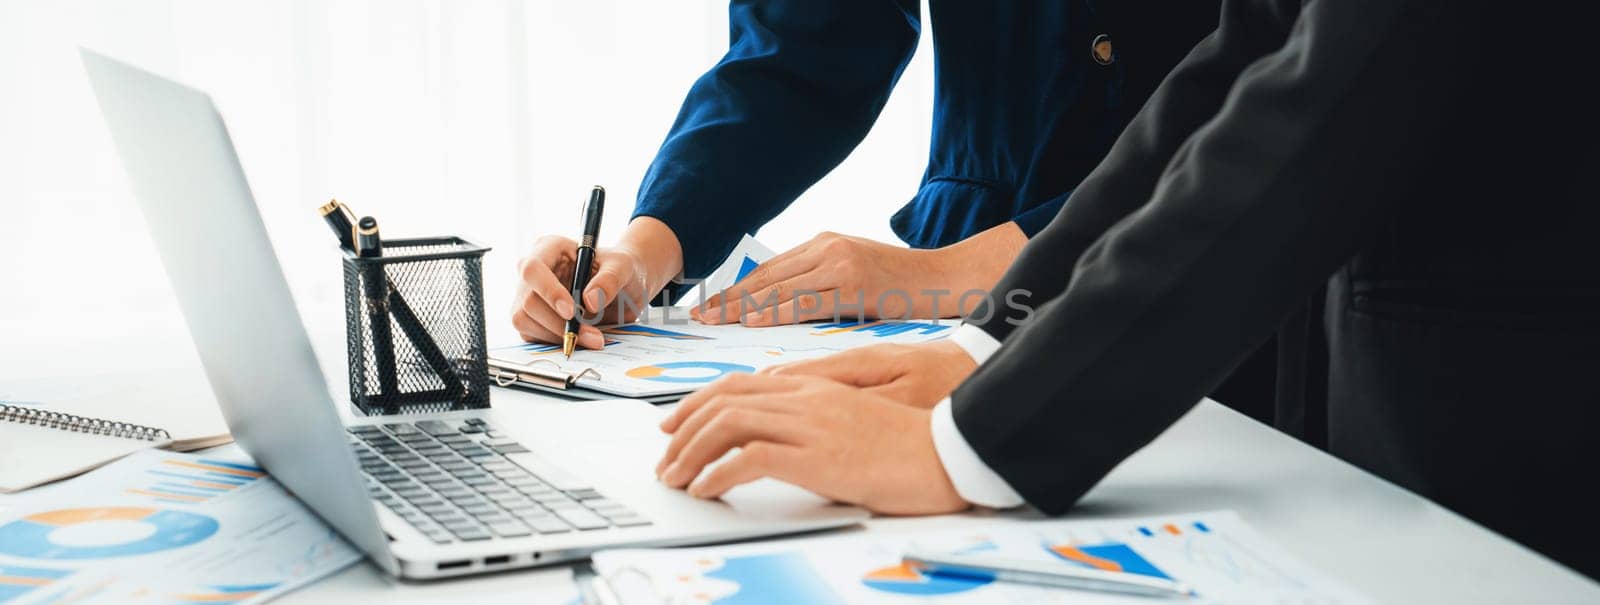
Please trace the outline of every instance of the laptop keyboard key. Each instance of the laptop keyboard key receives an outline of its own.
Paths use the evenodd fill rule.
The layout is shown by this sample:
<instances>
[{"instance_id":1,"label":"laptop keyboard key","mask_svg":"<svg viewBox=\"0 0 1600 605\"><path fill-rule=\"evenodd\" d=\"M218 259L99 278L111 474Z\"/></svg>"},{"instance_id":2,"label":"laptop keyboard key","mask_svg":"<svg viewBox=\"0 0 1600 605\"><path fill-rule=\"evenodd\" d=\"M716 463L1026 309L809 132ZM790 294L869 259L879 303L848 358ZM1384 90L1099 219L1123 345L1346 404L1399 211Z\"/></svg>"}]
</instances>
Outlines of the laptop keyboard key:
<instances>
[{"instance_id":1,"label":"laptop keyboard key","mask_svg":"<svg viewBox=\"0 0 1600 605\"><path fill-rule=\"evenodd\" d=\"M579 508L553 510L558 518L581 530L594 530L608 527L610 523L603 518L585 509Z\"/></svg>"},{"instance_id":2,"label":"laptop keyboard key","mask_svg":"<svg viewBox=\"0 0 1600 605\"><path fill-rule=\"evenodd\" d=\"M542 534L564 533L572 530L572 527L554 515L537 518L529 519L528 522L534 530Z\"/></svg>"},{"instance_id":3,"label":"laptop keyboard key","mask_svg":"<svg viewBox=\"0 0 1600 605\"><path fill-rule=\"evenodd\" d=\"M638 515L627 515L623 516L618 516L609 518L612 523L619 527L632 527L647 526L651 524L650 521Z\"/></svg>"},{"instance_id":4,"label":"laptop keyboard key","mask_svg":"<svg viewBox=\"0 0 1600 605\"><path fill-rule=\"evenodd\" d=\"M496 523L489 525L489 530L499 536L508 538L521 537L532 535L530 528L519 522L512 520Z\"/></svg>"},{"instance_id":5,"label":"laptop keyboard key","mask_svg":"<svg viewBox=\"0 0 1600 605\"><path fill-rule=\"evenodd\" d=\"M588 489L593 489L587 482L534 455L523 453L513 455L510 460L552 486L563 491L570 491Z\"/></svg>"},{"instance_id":6,"label":"laptop keyboard key","mask_svg":"<svg viewBox=\"0 0 1600 605\"><path fill-rule=\"evenodd\" d=\"M452 541L451 536L448 531L437 529L425 531L424 535L436 544L445 544Z\"/></svg>"},{"instance_id":7,"label":"laptop keyboard key","mask_svg":"<svg viewBox=\"0 0 1600 605\"><path fill-rule=\"evenodd\" d=\"M596 510L604 510L624 507L621 503L602 497L602 498L587 500L582 503L587 507Z\"/></svg>"},{"instance_id":8,"label":"laptop keyboard key","mask_svg":"<svg viewBox=\"0 0 1600 605\"><path fill-rule=\"evenodd\" d=\"M423 420L415 423L416 427L431 435L437 436L456 435L455 429L445 422L438 420Z\"/></svg>"},{"instance_id":9,"label":"laptop keyboard key","mask_svg":"<svg viewBox=\"0 0 1600 605\"><path fill-rule=\"evenodd\" d=\"M490 539L493 536L486 530L474 527L474 528L457 531L452 530L456 537L464 541L481 541Z\"/></svg>"},{"instance_id":10,"label":"laptop keyboard key","mask_svg":"<svg viewBox=\"0 0 1600 605\"><path fill-rule=\"evenodd\" d=\"M604 498L599 492L592 489L586 489L584 490L578 490L568 491L567 495L577 500L596 500Z\"/></svg>"},{"instance_id":11,"label":"laptop keyboard key","mask_svg":"<svg viewBox=\"0 0 1600 605\"><path fill-rule=\"evenodd\" d=\"M490 446L495 452L504 455L530 453L531 450L517 443L512 443L504 445Z\"/></svg>"},{"instance_id":12,"label":"laptop keyboard key","mask_svg":"<svg viewBox=\"0 0 1600 605\"><path fill-rule=\"evenodd\" d=\"M420 433L418 428L408 423L392 423L383 425L390 433L396 436L410 435Z\"/></svg>"},{"instance_id":13,"label":"laptop keyboard key","mask_svg":"<svg viewBox=\"0 0 1600 605\"><path fill-rule=\"evenodd\" d=\"M482 497L474 493L467 493L465 494L452 495L447 497L449 500L459 506L465 506L475 504L483 504L489 502Z\"/></svg>"}]
</instances>

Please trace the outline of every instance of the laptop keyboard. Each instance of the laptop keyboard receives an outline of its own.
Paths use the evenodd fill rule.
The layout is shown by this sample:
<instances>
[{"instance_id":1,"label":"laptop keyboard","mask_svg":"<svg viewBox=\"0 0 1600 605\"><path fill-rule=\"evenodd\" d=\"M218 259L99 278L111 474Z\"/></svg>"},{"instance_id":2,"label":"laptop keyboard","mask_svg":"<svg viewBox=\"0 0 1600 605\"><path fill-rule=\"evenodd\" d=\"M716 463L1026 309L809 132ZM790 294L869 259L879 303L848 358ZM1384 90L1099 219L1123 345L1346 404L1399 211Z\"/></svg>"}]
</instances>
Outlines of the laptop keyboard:
<instances>
[{"instance_id":1,"label":"laptop keyboard","mask_svg":"<svg viewBox=\"0 0 1600 605\"><path fill-rule=\"evenodd\" d=\"M432 420L351 427L351 445L359 460L370 495L436 543L468 542L546 534L646 526L651 522L624 506L607 498L579 478L534 457L527 448L499 433L483 419L473 418L460 423ZM506 457L516 453L522 465Z\"/></svg>"}]
</instances>

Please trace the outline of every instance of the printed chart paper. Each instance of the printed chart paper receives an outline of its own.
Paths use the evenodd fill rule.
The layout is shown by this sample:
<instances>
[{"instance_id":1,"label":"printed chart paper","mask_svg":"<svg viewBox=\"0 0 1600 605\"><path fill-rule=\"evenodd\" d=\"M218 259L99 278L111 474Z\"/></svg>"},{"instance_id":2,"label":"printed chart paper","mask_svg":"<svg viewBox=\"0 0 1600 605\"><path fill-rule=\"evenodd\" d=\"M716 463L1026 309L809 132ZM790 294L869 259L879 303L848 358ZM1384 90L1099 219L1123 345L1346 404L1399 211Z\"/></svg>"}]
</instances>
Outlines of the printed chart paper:
<instances>
[{"instance_id":1,"label":"printed chart paper","mask_svg":"<svg viewBox=\"0 0 1600 605\"><path fill-rule=\"evenodd\" d=\"M358 562L363 557L259 468L233 460L146 450L106 466L37 497L21 497L0 516L0 602L7 605L59 603L100 604L259 603Z\"/></svg>"},{"instance_id":2,"label":"printed chart paper","mask_svg":"<svg viewBox=\"0 0 1600 605\"><path fill-rule=\"evenodd\" d=\"M569 360L562 358L559 345L533 343L499 348L490 351L495 360L574 374L591 370L575 383L580 387L626 397L643 397L690 392L729 373L752 373L767 366L819 357L870 344L924 342L945 337L958 323L955 319L932 322L908 321L879 321L799 324L750 329L737 324L710 326L687 319L687 312L671 308L666 319L660 318L661 308L647 321L602 329L608 341L602 350L580 350Z\"/></svg>"},{"instance_id":3,"label":"printed chart paper","mask_svg":"<svg viewBox=\"0 0 1600 605\"><path fill-rule=\"evenodd\" d=\"M745 235L723 263L678 301L678 307L686 309L697 305L712 296L725 290L744 278L759 265L771 259L775 254L772 250L751 236Z\"/></svg>"},{"instance_id":4,"label":"printed chart paper","mask_svg":"<svg viewBox=\"0 0 1600 605\"><path fill-rule=\"evenodd\" d=\"M1149 604L1159 599L991 581L976 578L927 575L900 562L901 552L911 547L955 554L1002 557L1178 580L1195 587L1195 597L1184 603L1252 603L1343 604L1370 603L1368 599L1311 569L1251 529L1230 511L1109 521L1000 522L930 535L861 535L790 540L710 548L617 550L595 554L594 566L605 586L623 602L658 602L733 605L764 603L853 604L857 603L920 604L956 603Z\"/></svg>"}]
</instances>

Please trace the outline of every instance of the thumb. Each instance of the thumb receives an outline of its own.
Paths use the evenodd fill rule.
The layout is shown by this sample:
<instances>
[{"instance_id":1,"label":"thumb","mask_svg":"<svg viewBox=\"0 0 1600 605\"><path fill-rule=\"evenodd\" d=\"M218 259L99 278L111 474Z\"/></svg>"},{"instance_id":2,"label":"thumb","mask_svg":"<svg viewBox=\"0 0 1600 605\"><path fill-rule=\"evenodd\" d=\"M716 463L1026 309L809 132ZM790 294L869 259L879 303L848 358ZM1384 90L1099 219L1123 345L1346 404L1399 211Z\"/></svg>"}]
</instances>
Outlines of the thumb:
<instances>
[{"instance_id":1,"label":"thumb","mask_svg":"<svg viewBox=\"0 0 1600 605\"><path fill-rule=\"evenodd\" d=\"M591 279L583 294L583 306L591 314L599 312L616 301L627 283L627 278L618 262L602 262L597 272ZM629 301L629 305L640 306L643 301Z\"/></svg>"}]
</instances>

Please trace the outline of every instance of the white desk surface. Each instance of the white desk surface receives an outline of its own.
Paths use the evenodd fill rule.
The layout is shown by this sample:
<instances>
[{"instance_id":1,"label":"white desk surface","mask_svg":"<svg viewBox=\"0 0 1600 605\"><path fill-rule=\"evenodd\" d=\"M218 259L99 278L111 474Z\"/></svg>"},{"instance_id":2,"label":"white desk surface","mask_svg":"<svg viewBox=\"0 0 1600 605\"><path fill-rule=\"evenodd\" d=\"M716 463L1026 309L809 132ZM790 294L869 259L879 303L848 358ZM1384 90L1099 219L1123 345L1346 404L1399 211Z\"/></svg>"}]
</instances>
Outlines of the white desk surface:
<instances>
[{"instance_id":1,"label":"white desk surface","mask_svg":"<svg viewBox=\"0 0 1600 605\"><path fill-rule=\"evenodd\" d=\"M1308 563L1385 603L1600 603L1600 585L1417 496L1296 441L1213 402L1202 403L1154 443L1122 464L1075 508L1068 518L1100 518L1230 509ZM492 576L426 583L395 581L365 562L280 599L282 603L416 602L469 601L483 605L498 602L526 602L527 591L562 576L548 572L511 572ZM0 365L8 376L49 375L68 368L50 366L48 351L64 353L61 333L28 321L0 321L5 333L24 335L0 351ZM983 513L933 517L872 519L865 531L915 532L956 526ZM153 347L163 341L179 350L165 360L195 368L192 351L183 346L185 334L179 327L175 336L128 341L120 329L83 336L94 341L142 342ZM167 321L121 323L144 330L177 328ZM342 359L342 348L323 353L323 358ZM529 405L560 405L553 399Z\"/></svg>"}]
</instances>

